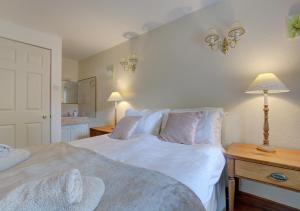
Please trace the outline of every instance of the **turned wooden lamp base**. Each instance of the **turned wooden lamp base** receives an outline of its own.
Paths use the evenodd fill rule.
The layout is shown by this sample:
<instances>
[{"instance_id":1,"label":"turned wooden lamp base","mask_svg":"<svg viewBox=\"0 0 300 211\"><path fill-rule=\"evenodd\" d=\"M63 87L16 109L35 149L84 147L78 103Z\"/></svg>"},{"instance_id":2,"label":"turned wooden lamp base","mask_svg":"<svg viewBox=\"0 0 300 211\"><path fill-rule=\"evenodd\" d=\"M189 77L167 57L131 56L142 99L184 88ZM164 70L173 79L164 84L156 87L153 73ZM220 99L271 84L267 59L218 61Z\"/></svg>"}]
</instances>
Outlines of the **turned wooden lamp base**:
<instances>
[{"instance_id":1,"label":"turned wooden lamp base","mask_svg":"<svg viewBox=\"0 0 300 211\"><path fill-rule=\"evenodd\" d=\"M257 147L257 150L265 152L272 153L276 152L275 148L273 146L267 145L261 145Z\"/></svg>"},{"instance_id":2,"label":"turned wooden lamp base","mask_svg":"<svg viewBox=\"0 0 300 211\"><path fill-rule=\"evenodd\" d=\"M257 149L264 152L268 152L270 153L275 152L275 151L274 147L270 146L269 143L269 110L267 96L267 91L264 91L264 99L265 97L264 107L263 112L264 110L264 126L263 131L264 138L263 145L258 146Z\"/></svg>"}]
</instances>

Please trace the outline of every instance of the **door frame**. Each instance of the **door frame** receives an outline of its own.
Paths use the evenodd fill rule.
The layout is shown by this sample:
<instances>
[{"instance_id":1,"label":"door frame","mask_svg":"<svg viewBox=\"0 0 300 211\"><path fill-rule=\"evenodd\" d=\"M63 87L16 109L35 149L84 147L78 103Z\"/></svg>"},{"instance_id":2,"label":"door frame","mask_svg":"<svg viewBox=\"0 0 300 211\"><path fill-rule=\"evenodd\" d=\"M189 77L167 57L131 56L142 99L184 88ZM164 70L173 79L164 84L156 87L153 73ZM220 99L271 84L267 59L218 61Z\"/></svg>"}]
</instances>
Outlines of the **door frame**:
<instances>
[{"instance_id":1,"label":"door frame","mask_svg":"<svg viewBox=\"0 0 300 211\"><path fill-rule=\"evenodd\" d=\"M49 33L42 32L19 25L6 21L0 19L0 36L7 39L11 39L20 42L28 43L40 47L52 50L51 57L51 69L52 73L51 78L51 108L52 106L51 115L51 143L57 142L61 142L61 91L62 57L62 39L60 36Z\"/></svg>"}]
</instances>

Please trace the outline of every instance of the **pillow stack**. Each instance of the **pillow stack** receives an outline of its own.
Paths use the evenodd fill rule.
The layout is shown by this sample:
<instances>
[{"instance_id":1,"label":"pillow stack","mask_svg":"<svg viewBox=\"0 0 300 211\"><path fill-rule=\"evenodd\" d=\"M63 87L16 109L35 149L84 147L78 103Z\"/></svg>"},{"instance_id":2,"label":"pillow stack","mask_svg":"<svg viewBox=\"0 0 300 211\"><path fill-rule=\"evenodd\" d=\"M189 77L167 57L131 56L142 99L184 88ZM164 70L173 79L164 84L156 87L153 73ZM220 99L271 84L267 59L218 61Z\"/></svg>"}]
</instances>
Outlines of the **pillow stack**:
<instances>
[{"instance_id":1,"label":"pillow stack","mask_svg":"<svg viewBox=\"0 0 300 211\"><path fill-rule=\"evenodd\" d=\"M127 110L124 118L120 120L110 137L116 139L129 139L137 135L144 134L151 134L160 137L162 140L175 143L188 144L221 144L221 136L222 120L224 114L222 108L215 108L203 107L205 108L185 109L173 110L171 111L168 109L152 111L150 110L135 110L131 109Z\"/></svg>"},{"instance_id":2,"label":"pillow stack","mask_svg":"<svg viewBox=\"0 0 300 211\"><path fill-rule=\"evenodd\" d=\"M125 117L120 120L110 137L116 139L128 139L141 134L151 134L156 136L160 134L159 133L161 127L163 116L169 111L168 109L162 110L153 111L149 110L136 110L130 109L126 111Z\"/></svg>"},{"instance_id":3,"label":"pillow stack","mask_svg":"<svg viewBox=\"0 0 300 211\"><path fill-rule=\"evenodd\" d=\"M126 116L137 116L141 117L141 119L138 124L137 128L135 132L136 135L143 134L150 134L155 135L157 136L159 134L162 122L163 116L169 112L169 109L159 110L155 111L147 110L143 110L141 111L129 109L126 113Z\"/></svg>"}]
</instances>

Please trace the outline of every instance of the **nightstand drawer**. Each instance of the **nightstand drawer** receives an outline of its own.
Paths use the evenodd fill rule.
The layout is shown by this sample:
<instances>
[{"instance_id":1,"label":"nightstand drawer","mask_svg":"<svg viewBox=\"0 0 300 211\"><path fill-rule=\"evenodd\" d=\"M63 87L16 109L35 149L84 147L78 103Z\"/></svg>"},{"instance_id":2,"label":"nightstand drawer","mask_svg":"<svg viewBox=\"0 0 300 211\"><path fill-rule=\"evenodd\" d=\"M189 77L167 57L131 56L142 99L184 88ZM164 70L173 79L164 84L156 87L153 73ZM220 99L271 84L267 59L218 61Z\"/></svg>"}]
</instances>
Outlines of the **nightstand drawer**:
<instances>
[{"instance_id":1,"label":"nightstand drawer","mask_svg":"<svg viewBox=\"0 0 300 211\"><path fill-rule=\"evenodd\" d=\"M272 184L277 186L286 188L297 191L300 191L300 171L293 170L277 167L271 166L255 163L238 160L236 160L235 163L235 176L251 179L262 182Z\"/></svg>"}]
</instances>

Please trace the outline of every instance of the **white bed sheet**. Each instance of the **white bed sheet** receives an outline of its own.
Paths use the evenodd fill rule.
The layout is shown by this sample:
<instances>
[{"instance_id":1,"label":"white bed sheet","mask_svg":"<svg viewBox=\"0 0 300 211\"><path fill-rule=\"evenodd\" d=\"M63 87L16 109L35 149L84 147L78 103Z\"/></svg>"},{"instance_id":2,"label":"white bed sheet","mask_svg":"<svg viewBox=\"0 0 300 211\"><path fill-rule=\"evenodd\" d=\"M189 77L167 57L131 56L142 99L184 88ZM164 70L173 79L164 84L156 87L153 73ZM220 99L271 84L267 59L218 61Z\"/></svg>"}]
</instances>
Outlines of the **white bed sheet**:
<instances>
[{"instance_id":1,"label":"white bed sheet","mask_svg":"<svg viewBox=\"0 0 300 211\"><path fill-rule=\"evenodd\" d=\"M115 140L110 138L106 135L79 140L71 143L71 145L89 149L107 157L111 159L135 166L157 171L173 178L184 184L196 193L207 210L209 209L215 186L220 178L225 164L225 160L222 147L217 145L204 144L194 145L187 145L177 144L161 141L156 136L144 134L129 140Z\"/></svg>"}]
</instances>

